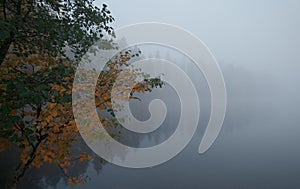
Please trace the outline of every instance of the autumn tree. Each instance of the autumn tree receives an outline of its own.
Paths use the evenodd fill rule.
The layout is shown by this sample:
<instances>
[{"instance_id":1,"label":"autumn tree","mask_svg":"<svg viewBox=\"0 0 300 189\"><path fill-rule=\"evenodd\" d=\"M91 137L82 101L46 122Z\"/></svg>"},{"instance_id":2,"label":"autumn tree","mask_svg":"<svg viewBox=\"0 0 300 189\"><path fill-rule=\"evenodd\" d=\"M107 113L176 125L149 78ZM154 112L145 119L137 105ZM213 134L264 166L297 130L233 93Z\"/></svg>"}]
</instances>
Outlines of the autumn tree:
<instances>
[{"instance_id":1,"label":"autumn tree","mask_svg":"<svg viewBox=\"0 0 300 189\"><path fill-rule=\"evenodd\" d=\"M71 185L85 182L86 175L72 175L69 168L79 162L92 160L92 156L84 151L72 150L73 143L81 139L73 117L71 100L72 86L75 71L77 66L77 62L95 41L101 40L101 48L114 48L112 40L103 40L103 35L114 36L113 29L109 25L113 18L105 5L100 9L94 5L92 0L60 0L52 1L44 0L40 1L30 0L3 0L2 5L2 11L0 17L0 44L1 48L0 61L0 142L1 140L0 151L10 146L16 146L21 149L20 158L20 164L16 167L15 184L32 167L39 168L45 164L56 165L68 179ZM130 61L138 56L142 52L134 52L127 50L117 55L100 75L96 90L96 105L101 110L109 112L114 116L110 99L110 94L117 75ZM157 78L148 78L137 85L131 93L151 91L153 87L161 86L162 82ZM98 115L106 127L116 127L115 118L108 118ZM66 54L66 50L70 50L71 54Z\"/></svg>"},{"instance_id":2,"label":"autumn tree","mask_svg":"<svg viewBox=\"0 0 300 189\"><path fill-rule=\"evenodd\" d=\"M68 61L64 61L57 64L57 59L50 57L42 57L38 55L30 55L26 60L36 70L24 69L17 56L10 55L5 65L1 67L1 95L0 99L1 107L1 121L0 136L8 145L11 143L18 145L22 150L20 157L21 161L16 170L16 182L20 179L30 167L34 167L38 168L45 164L55 164L68 177L71 184L78 183L85 183L84 176L78 176L72 177L68 172L68 168L75 163L84 161L91 160L92 156L83 151L72 152L72 144L80 138L80 136L73 117L71 100L72 86L76 64ZM99 110L105 110L113 115L111 100L111 91L115 80L121 71L120 67L126 64L133 58L131 54L120 54L115 60L109 63L106 70L100 74L95 94L96 100L96 105ZM132 92L131 97L135 91L140 92L150 91L153 87L161 86L161 81L156 78L149 78L136 85ZM114 118L98 115L106 128L119 126ZM115 132L111 136L117 136Z\"/></svg>"}]
</instances>

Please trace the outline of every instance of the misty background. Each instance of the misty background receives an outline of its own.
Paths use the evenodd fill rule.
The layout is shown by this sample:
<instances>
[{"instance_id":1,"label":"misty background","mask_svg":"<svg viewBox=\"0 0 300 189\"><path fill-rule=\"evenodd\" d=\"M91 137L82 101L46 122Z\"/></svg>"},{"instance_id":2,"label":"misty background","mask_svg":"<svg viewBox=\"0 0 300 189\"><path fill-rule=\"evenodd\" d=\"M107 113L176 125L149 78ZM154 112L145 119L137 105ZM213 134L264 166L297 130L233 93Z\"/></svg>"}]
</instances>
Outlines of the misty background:
<instances>
[{"instance_id":1,"label":"misty background","mask_svg":"<svg viewBox=\"0 0 300 189\"><path fill-rule=\"evenodd\" d=\"M77 172L85 172L92 178L85 185L77 185L73 188L105 188L109 189L132 188L144 188L148 189L159 188L168 188L249 189L277 189L285 188L289 189L300 188L300 113L299 109L300 101L300 50L300 0L254 0L250 1L242 0L188 0L182 1L176 0L152 1L130 0L125 1L109 0L104 2L108 5L116 21L112 24L115 29L128 25L143 22L158 22L176 25L191 32L204 42L212 52L220 66L225 80L227 91L227 110L223 126L219 136L210 149L203 155L198 155L198 148L210 114L210 104L209 91L202 73L195 70L192 64L188 59L167 51L150 47L141 47L143 57L162 58L170 59L183 68L191 78L199 93L201 108L200 123L193 139L181 153L169 161L161 165L150 168L140 169L132 169L124 168L108 163L101 165L96 171L92 168L97 164L84 164ZM135 101L131 102L130 106L134 115L139 119L144 120L150 115L147 111L149 102L154 98L162 98L168 108L168 114L164 123L156 132L141 137L123 130L121 141L125 144L136 146L150 146L160 143L171 135L175 128L170 126L176 125L180 114L178 98L172 88L168 86L155 90L151 93L139 94L143 102ZM59 175L46 169L32 170L20 186L35 188L68 188ZM100 6L104 1L95 1Z\"/></svg>"},{"instance_id":2,"label":"misty background","mask_svg":"<svg viewBox=\"0 0 300 189\"><path fill-rule=\"evenodd\" d=\"M261 0L248 1L242 0L213 0L209 1L199 0L173 1L169 0L161 1L142 1L132 0L123 2L112 0L107 2L116 20L113 27L117 28L141 22L157 22L173 24L189 31L202 40L214 54L222 70L225 79L228 96L227 112L222 130L216 142L208 152L201 156L196 153L208 119L210 110L207 105L207 90L200 72L197 91L202 91L203 95L199 95L202 105L199 128L196 135L186 149L172 160L162 165L151 169L133 170L126 169L111 165L107 165L107 172L103 171L103 175L99 176L99 180L104 179L107 187L118 188L137 188L141 187L148 188L261 188L298 188L300 184L300 123L299 119L300 91L300 50L300 1L294 0ZM120 179L117 183L106 181L113 175ZM151 52L151 56L155 58L155 52ZM167 57L163 52L161 56ZM191 77L196 77L193 72Z\"/></svg>"}]
</instances>

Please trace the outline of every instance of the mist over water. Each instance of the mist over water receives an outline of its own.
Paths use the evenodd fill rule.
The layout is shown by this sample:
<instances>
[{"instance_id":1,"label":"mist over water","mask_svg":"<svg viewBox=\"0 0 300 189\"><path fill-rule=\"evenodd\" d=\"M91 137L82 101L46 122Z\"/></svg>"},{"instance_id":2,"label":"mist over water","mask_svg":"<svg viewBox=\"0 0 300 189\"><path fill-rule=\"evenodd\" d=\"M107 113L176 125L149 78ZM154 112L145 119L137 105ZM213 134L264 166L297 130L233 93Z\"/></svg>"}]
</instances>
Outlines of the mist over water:
<instances>
[{"instance_id":1,"label":"mist over water","mask_svg":"<svg viewBox=\"0 0 300 189\"><path fill-rule=\"evenodd\" d=\"M190 75L199 93L201 113L198 128L193 138L186 148L177 156L164 164L150 168L140 169L131 169L119 167L115 165L107 163L98 168L98 172L94 170L95 163L81 165L80 171L86 172L92 179L85 184L76 186L75 188L150 188L263 188L297 188L300 184L300 151L299 147L300 139L300 126L298 106L300 101L297 95L299 89L295 86L298 82L291 83L288 77L277 76L273 69L258 71L254 71L242 66L232 65L221 66L226 84L228 99L226 116L220 135L210 149L203 155L198 154L198 148L210 115L210 104L209 91L202 73L189 68L192 62L186 61L187 66L185 71ZM144 147L156 145L162 142L172 135L177 125L180 113L180 102L175 92L168 84L161 88L157 88L150 93L136 94L142 101L132 100L129 105L133 114L138 120L145 120L149 118L148 106L151 100L158 98L162 99L167 105L168 113L163 125L157 130L149 134L136 134L121 128L121 135L120 142L134 147ZM28 171L29 176L20 183L20 188L32 185L33 180L44 183L43 178L49 182L50 174L53 182L46 185L58 188L68 188L62 179L62 175L56 173L55 169L47 166L41 169ZM85 144L80 144L84 150L89 150Z\"/></svg>"},{"instance_id":2,"label":"mist over water","mask_svg":"<svg viewBox=\"0 0 300 189\"><path fill-rule=\"evenodd\" d=\"M221 133L209 151L202 155L197 154L197 150L202 137L210 115L210 104L209 91L202 74L196 75L193 80L200 97L201 113L198 129L189 145L177 156L164 164L152 168L140 169L131 169L123 168L110 164L106 164L99 175L89 167L88 172L92 175L92 180L79 188L92 188L99 186L106 188L206 188L297 188L300 183L299 179L300 171L300 151L299 147L300 139L300 126L298 106L300 101L297 95L298 90L289 80L289 76L285 79L272 70L253 71L244 67L231 64L222 67L228 94L227 112ZM145 120L149 117L148 106L150 101L156 98L162 98L168 107L168 114L161 128L152 133L140 135L122 129L121 142L125 144L137 147L144 147L156 145L164 141L174 132L180 113L180 104L175 92L170 86L166 85L161 89L155 89L152 93L138 94L142 101L132 101L130 105L133 115L140 120ZM194 70L187 66L187 73L193 78ZM118 178L117 182L110 178ZM187 65L191 63L186 61Z\"/></svg>"},{"instance_id":3,"label":"mist over water","mask_svg":"<svg viewBox=\"0 0 300 189\"><path fill-rule=\"evenodd\" d=\"M270 0L262 1L257 0L249 1L228 0L194 1L190 0L182 1L138 1L134 0L121 2L111 0L107 2L116 19L115 28L139 22L149 22L153 21L173 24L188 30L205 42L216 58L221 68L225 80L227 92L227 110L223 126L219 136L210 149L203 155L198 154L198 147L209 119L210 113L210 98L209 89L203 75L199 70L195 70L191 61L176 52L152 47L142 47L142 55L149 58L165 58L176 63L191 77L199 95L201 113L198 128L192 140L182 152L174 158L164 164L150 168L140 169L131 169L119 167L108 163L100 166L94 162L89 164L81 165L77 172L85 172L92 178L85 184L73 188L100 188L107 189L130 188L160 189L167 188L189 188L230 189L234 188L249 189L265 189L300 188L300 182L300 94L300 36L300 1L295 0L277 1ZM121 142L130 146L141 147L153 146L162 142L172 135L177 125L180 113L180 103L175 91L168 85L145 94L136 94L142 101L135 100L130 102L130 107L133 114L138 120L145 120L149 117L148 106L151 100L158 98L163 99L168 109L168 114L162 126L154 132L149 134L138 134L122 129ZM18 187L43 188L43 185L32 183L47 182L48 187L59 188L68 188L58 171L46 166L42 169L29 171L27 176ZM12 162L11 157L5 155L0 158L6 161ZM86 144L81 144L83 149L88 150ZM2 169L7 170L10 165L5 165ZM4 178L5 171L0 171Z\"/></svg>"}]
</instances>

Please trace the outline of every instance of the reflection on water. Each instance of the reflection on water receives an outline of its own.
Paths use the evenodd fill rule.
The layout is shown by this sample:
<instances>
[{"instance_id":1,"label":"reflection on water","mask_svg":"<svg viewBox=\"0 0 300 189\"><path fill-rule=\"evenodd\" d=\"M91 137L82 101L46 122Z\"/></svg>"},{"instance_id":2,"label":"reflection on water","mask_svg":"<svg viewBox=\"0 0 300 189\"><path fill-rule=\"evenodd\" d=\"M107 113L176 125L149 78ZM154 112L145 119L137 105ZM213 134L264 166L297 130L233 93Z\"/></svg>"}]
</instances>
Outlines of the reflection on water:
<instances>
[{"instance_id":1,"label":"reflection on water","mask_svg":"<svg viewBox=\"0 0 300 189\"><path fill-rule=\"evenodd\" d=\"M104 164L96 155L91 162L85 162L74 166L72 172L89 175L90 179L86 184L74 186L77 188L150 188L271 188L298 188L300 184L300 136L300 126L298 106L300 101L298 96L293 95L299 91L288 84L278 80L272 75L264 73L255 73L239 67L228 66L223 69L228 91L228 108L222 131L210 150L203 155L197 153L198 146L209 118L210 107L208 89L203 78L199 80L194 79L200 96L201 110L200 123L195 135L189 145L177 156L166 163L152 168L140 169L129 169L116 166L108 163ZM142 102L135 101L130 104L133 113L140 121L149 118L148 105L152 98L162 98L168 107L168 114L164 123L157 131L149 134L139 135L122 129L121 142L128 145L139 147L153 146L160 143L173 134L178 121L180 102L171 87L167 86L162 89L157 89L152 93L140 95ZM69 188L63 174L58 168L51 166L44 166L43 168L30 170L18 185L18 188ZM12 173L15 157L10 150L0 154L1 162L1 185L9 178L8 173ZM82 150L89 151L88 147L83 143L76 145Z\"/></svg>"}]
</instances>

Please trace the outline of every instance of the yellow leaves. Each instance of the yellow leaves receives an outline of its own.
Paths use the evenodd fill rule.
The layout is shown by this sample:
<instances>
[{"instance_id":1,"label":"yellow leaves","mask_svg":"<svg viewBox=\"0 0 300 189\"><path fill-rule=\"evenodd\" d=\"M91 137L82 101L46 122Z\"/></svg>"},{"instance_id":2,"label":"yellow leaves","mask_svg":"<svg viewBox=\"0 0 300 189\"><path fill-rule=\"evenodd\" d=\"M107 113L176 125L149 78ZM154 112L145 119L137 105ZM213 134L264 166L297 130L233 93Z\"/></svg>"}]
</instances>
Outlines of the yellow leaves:
<instances>
[{"instance_id":1,"label":"yellow leaves","mask_svg":"<svg viewBox=\"0 0 300 189\"><path fill-rule=\"evenodd\" d=\"M27 153L23 153L25 152L23 151L20 156L20 158L23 164L26 164L27 162L30 158Z\"/></svg>"},{"instance_id":2,"label":"yellow leaves","mask_svg":"<svg viewBox=\"0 0 300 189\"><path fill-rule=\"evenodd\" d=\"M43 147L39 150L40 157L45 163L49 163L49 164L54 162L55 157L56 159L55 151L46 147L41 146Z\"/></svg>"},{"instance_id":3,"label":"yellow leaves","mask_svg":"<svg viewBox=\"0 0 300 189\"><path fill-rule=\"evenodd\" d=\"M76 186L77 183L72 181L71 183L70 181L70 186L72 187Z\"/></svg>"},{"instance_id":4,"label":"yellow leaves","mask_svg":"<svg viewBox=\"0 0 300 189\"><path fill-rule=\"evenodd\" d=\"M24 114L32 119L31 125L36 126L32 131L35 140L43 139L34 152L31 146L37 144L37 141L32 142L31 139L24 143L25 147L21 153L20 158L24 164L29 161L33 152L35 158L32 162L32 166L39 168L46 163L58 165L62 168L62 170L66 175L71 165L81 162L93 160L92 155L87 154L72 148L73 142L77 139L80 134L75 122L72 111L72 105L69 100L69 96L65 95L72 95L72 83L74 76L70 74L69 75L63 75L64 79L54 80L58 83L53 83L53 79L46 87L49 95L53 99L46 99L42 103L41 110L37 119L37 111L31 108ZM100 83L98 82L95 90L96 104L98 109L103 110L112 106L111 99L111 93L114 82L120 72L120 62L116 61L111 64L110 68L111 70L102 74ZM56 59L44 57L38 55L34 55L23 61L30 61L30 64L37 66L32 70L45 74L52 74L51 69L56 67ZM122 95L116 94L123 100L129 100L129 93L135 91L123 84L127 82L129 86L134 85L136 90L144 92L146 91L145 85L141 83L136 84L134 79L138 77L128 70L124 83L120 83L118 91L122 91ZM107 135L101 134L100 136L95 134L94 130L88 126L94 124L83 109L84 114L81 120L85 121L86 126L82 132L91 132L91 140L98 140L109 141ZM71 186L74 186L78 183L85 183L84 179L80 177L68 178ZM92 76L87 85L85 82L79 90L88 90L89 84L97 82ZM0 138L0 151L4 149L8 144L4 142ZM113 126L108 120L103 122L103 126L107 128ZM126 64L130 58L126 57L121 60L121 65ZM21 113L21 110L14 110L10 112L12 114ZM3 90L7 87L0 85L0 90ZM86 75L95 74L94 72L90 73L85 71ZM87 103L81 100L78 107L81 108L80 103ZM17 64L13 60L11 64ZM49 87L53 90L49 92ZM40 90L45 89L42 86ZM85 76L89 79L90 76Z\"/></svg>"},{"instance_id":5,"label":"yellow leaves","mask_svg":"<svg viewBox=\"0 0 300 189\"><path fill-rule=\"evenodd\" d=\"M76 124L75 120L71 120L70 122L69 120L69 125L75 127L76 125Z\"/></svg>"},{"instance_id":6,"label":"yellow leaves","mask_svg":"<svg viewBox=\"0 0 300 189\"><path fill-rule=\"evenodd\" d=\"M101 110L105 110L107 108L105 106L101 104L102 105L97 106L97 108L99 108Z\"/></svg>"},{"instance_id":7,"label":"yellow leaves","mask_svg":"<svg viewBox=\"0 0 300 189\"><path fill-rule=\"evenodd\" d=\"M67 90L63 87L58 91L62 94L65 94Z\"/></svg>"},{"instance_id":8,"label":"yellow leaves","mask_svg":"<svg viewBox=\"0 0 300 189\"><path fill-rule=\"evenodd\" d=\"M59 91L61 88L61 86L57 84L56 84L52 86L52 89L55 90Z\"/></svg>"},{"instance_id":9,"label":"yellow leaves","mask_svg":"<svg viewBox=\"0 0 300 189\"><path fill-rule=\"evenodd\" d=\"M106 102L106 105L110 107L112 106L111 101L110 100Z\"/></svg>"},{"instance_id":10,"label":"yellow leaves","mask_svg":"<svg viewBox=\"0 0 300 189\"><path fill-rule=\"evenodd\" d=\"M53 108L58 104L54 103L49 103L48 106L49 110L55 109Z\"/></svg>"},{"instance_id":11,"label":"yellow leaves","mask_svg":"<svg viewBox=\"0 0 300 189\"><path fill-rule=\"evenodd\" d=\"M70 86L69 90L66 91L65 94L70 95L72 94L72 91Z\"/></svg>"},{"instance_id":12,"label":"yellow leaves","mask_svg":"<svg viewBox=\"0 0 300 189\"><path fill-rule=\"evenodd\" d=\"M40 168L43 164L40 158L35 158L34 163L33 161L32 166L37 167L35 168Z\"/></svg>"},{"instance_id":13,"label":"yellow leaves","mask_svg":"<svg viewBox=\"0 0 300 189\"><path fill-rule=\"evenodd\" d=\"M90 155L88 155L87 158L87 160L90 160L88 161L92 160L92 156Z\"/></svg>"},{"instance_id":14,"label":"yellow leaves","mask_svg":"<svg viewBox=\"0 0 300 189\"><path fill-rule=\"evenodd\" d=\"M69 81L73 80L73 77L71 76L67 76L69 77L65 77L64 80L65 81Z\"/></svg>"},{"instance_id":15,"label":"yellow leaves","mask_svg":"<svg viewBox=\"0 0 300 189\"><path fill-rule=\"evenodd\" d=\"M52 115L48 115L45 119L48 123L51 123L53 120L53 116Z\"/></svg>"},{"instance_id":16,"label":"yellow leaves","mask_svg":"<svg viewBox=\"0 0 300 189\"><path fill-rule=\"evenodd\" d=\"M61 94L71 94L72 92L71 88L69 89L67 89L61 85L56 84L52 86L52 90L56 90L57 91Z\"/></svg>"},{"instance_id":17,"label":"yellow leaves","mask_svg":"<svg viewBox=\"0 0 300 189\"><path fill-rule=\"evenodd\" d=\"M42 121L41 124L42 127L44 127L48 124L47 123L46 121Z\"/></svg>"},{"instance_id":18,"label":"yellow leaves","mask_svg":"<svg viewBox=\"0 0 300 189\"><path fill-rule=\"evenodd\" d=\"M59 133L60 132L60 128L59 125L55 124L53 127L54 134L55 133Z\"/></svg>"},{"instance_id":19,"label":"yellow leaves","mask_svg":"<svg viewBox=\"0 0 300 189\"><path fill-rule=\"evenodd\" d=\"M68 182L72 182L74 180L72 178L68 178Z\"/></svg>"},{"instance_id":20,"label":"yellow leaves","mask_svg":"<svg viewBox=\"0 0 300 189\"><path fill-rule=\"evenodd\" d=\"M53 117L57 117L58 113L56 109L53 109L50 113Z\"/></svg>"},{"instance_id":21,"label":"yellow leaves","mask_svg":"<svg viewBox=\"0 0 300 189\"><path fill-rule=\"evenodd\" d=\"M66 109L60 104L54 103L56 102L50 102L52 103L48 103L47 107L40 116L38 120L36 121L42 121L42 127L46 126L47 125L46 123L50 124L50 125L54 123L55 118L63 117L64 116L68 114L66 111ZM66 104L67 107L70 107L68 106L70 105Z\"/></svg>"},{"instance_id":22,"label":"yellow leaves","mask_svg":"<svg viewBox=\"0 0 300 189\"><path fill-rule=\"evenodd\" d=\"M68 181L71 187L77 186L75 185L78 183L75 182L73 178L69 178Z\"/></svg>"},{"instance_id":23,"label":"yellow leaves","mask_svg":"<svg viewBox=\"0 0 300 189\"><path fill-rule=\"evenodd\" d=\"M83 176L80 176L76 177L70 177L69 176L68 181L71 187L73 187L77 185L78 184L85 184L86 182L85 178Z\"/></svg>"},{"instance_id":24,"label":"yellow leaves","mask_svg":"<svg viewBox=\"0 0 300 189\"><path fill-rule=\"evenodd\" d=\"M43 155L43 159L46 163L50 163L49 164L53 162L53 159L49 157L51 156L46 155L44 157Z\"/></svg>"},{"instance_id":25,"label":"yellow leaves","mask_svg":"<svg viewBox=\"0 0 300 189\"><path fill-rule=\"evenodd\" d=\"M61 168L62 166L62 168L69 167L71 165L70 161L66 161L64 162L59 164Z\"/></svg>"},{"instance_id":26,"label":"yellow leaves","mask_svg":"<svg viewBox=\"0 0 300 189\"><path fill-rule=\"evenodd\" d=\"M92 156L90 154L86 154L86 152L83 152L83 153L79 155L79 161L81 162L85 161L89 161L92 160Z\"/></svg>"},{"instance_id":27,"label":"yellow leaves","mask_svg":"<svg viewBox=\"0 0 300 189\"><path fill-rule=\"evenodd\" d=\"M86 160L85 156L80 156L79 161L82 162Z\"/></svg>"},{"instance_id":28,"label":"yellow leaves","mask_svg":"<svg viewBox=\"0 0 300 189\"><path fill-rule=\"evenodd\" d=\"M74 77L71 73L62 79L56 80L56 84L51 81L46 79L48 74L52 74L50 67L57 67L55 58L49 58L38 55L31 55L27 58L21 58L13 56L9 57L8 62L0 67L0 79L20 79L23 73L12 70L15 68L22 71L26 71L25 75L33 76L29 78L39 77L39 75L44 74L45 78L41 78L42 82L42 86L35 89L39 92L42 91L45 96L41 96L37 103L41 103L42 107L29 104L24 106L10 111L10 115L22 114L25 118L22 127L13 126L12 130L23 141L16 140L17 145L24 146L19 157L24 166L25 164L30 162L29 167L34 167L39 168L45 163L62 165L65 174L72 163L76 163L72 160L77 157L79 152L75 154L71 153L72 142L76 140L79 134L73 117L72 106L68 98L59 98L62 97L68 97L72 92L72 81ZM11 146L11 144L8 139L0 138L0 152ZM28 80L28 84L32 85L32 89L29 89L35 91L34 87L39 84L40 78L37 79L37 84L34 81ZM6 91L4 95L7 95L6 84L0 84L0 92ZM21 129L27 129L31 132L22 133L27 137L20 137ZM6 102L7 102L10 108L13 103L10 97ZM74 180L74 183L79 183L84 181L78 180ZM71 66L66 64L68 71L71 70ZM89 161L92 157L88 156L84 158ZM55 95L57 90L61 95ZM26 69L21 66L28 65ZM53 96L52 100L47 98ZM50 91L49 88L50 88L56 91ZM58 73L53 73L52 77ZM37 119L37 111L39 115ZM75 162L79 162L78 158Z\"/></svg>"}]
</instances>

